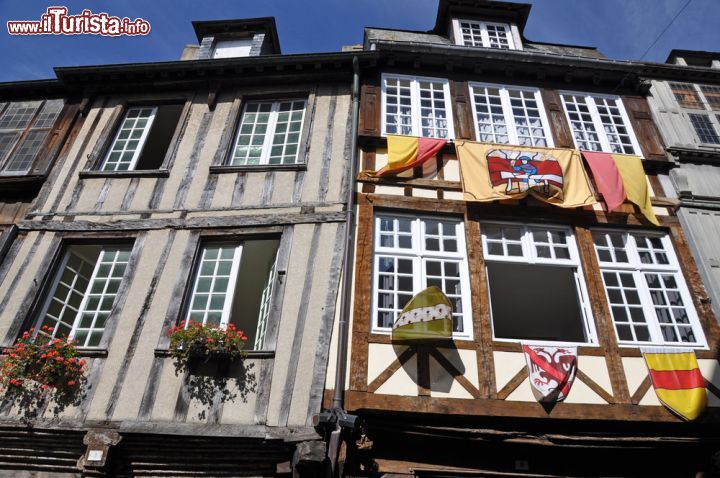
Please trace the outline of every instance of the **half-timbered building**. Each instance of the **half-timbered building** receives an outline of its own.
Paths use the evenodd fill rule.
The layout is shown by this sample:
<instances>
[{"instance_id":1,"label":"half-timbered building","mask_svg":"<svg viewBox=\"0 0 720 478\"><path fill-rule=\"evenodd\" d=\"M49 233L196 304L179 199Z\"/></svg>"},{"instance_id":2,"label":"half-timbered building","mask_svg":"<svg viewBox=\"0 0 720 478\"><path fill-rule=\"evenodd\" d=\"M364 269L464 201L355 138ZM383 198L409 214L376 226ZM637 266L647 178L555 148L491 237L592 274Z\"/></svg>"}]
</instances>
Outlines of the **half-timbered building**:
<instances>
[{"instance_id":1,"label":"half-timbered building","mask_svg":"<svg viewBox=\"0 0 720 478\"><path fill-rule=\"evenodd\" d=\"M63 101L43 96L19 100L14 97L34 85L0 85L0 180L3 196L11 179L31 183L47 178L34 200L0 207L2 221L15 223L14 240L0 269L0 337L7 348L25 332L42 333L74 340L87 363L87 386L82 402L55 417L49 405L28 428L8 401L0 405L0 470L7 476L285 476L293 471L301 476L316 476L324 458L323 445L310 420L320 409L343 253L351 135L350 130L352 59L366 53L282 55L273 18L194 22L199 44L187 46L180 61L57 68L57 80L49 82L62 98L78 98L63 110ZM187 320L225 327L232 323L248 337L245 358L235 361L214 359L178 376L168 352L168 329ZM18 178L5 173L17 171L26 175ZM59 114L62 127L52 128Z\"/></svg>"},{"instance_id":2,"label":"half-timbered building","mask_svg":"<svg viewBox=\"0 0 720 478\"><path fill-rule=\"evenodd\" d=\"M720 376L717 371L718 325L676 211L676 202L664 187L672 165L652 116L640 64L608 59L594 48L536 42L523 36L531 5L505 2L440 0L435 26L427 32L366 28L363 49L380 54L375 64L362 68L356 208L357 224L349 315L337 320L349 322L348 344L339 330L328 370L326 408L339 407L358 420L346 420L343 444L334 456L347 476L385 477L532 476L690 476L713 469L719 445L715 430L720 402ZM530 197L489 202L467 201L468 176L458 161L460 149L470 143L491 143L501 147L561 148L641 157L652 214L626 202L609 213L595 176L590 184L599 203L562 209ZM707 390L708 408L698 420L687 424L659 403L640 349L648 345L694 349ZM452 340L432 343L394 342L390 332L411 297L429 286L441 288L452 304ZM539 403L534 396L522 343L578 348L575 381L562 403ZM392 177L374 174L389 164L388 134L450 140L435 157L422 166Z\"/></svg>"},{"instance_id":3,"label":"half-timbered building","mask_svg":"<svg viewBox=\"0 0 720 478\"><path fill-rule=\"evenodd\" d=\"M717 274L720 258L715 248L717 232L720 225L716 211L719 205L717 187L719 181L717 162L720 157L720 53L673 50L665 63L674 67L668 69L663 65L648 65L646 69L647 80L652 84L648 98L655 121L667 147L668 157L677 167L672 169L664 185L666 192L678 198L679 208L677 214L685 231L700 272L711 297L711 303L716 316L720 316L720 284Z\"/></svg>"}]
</instances>

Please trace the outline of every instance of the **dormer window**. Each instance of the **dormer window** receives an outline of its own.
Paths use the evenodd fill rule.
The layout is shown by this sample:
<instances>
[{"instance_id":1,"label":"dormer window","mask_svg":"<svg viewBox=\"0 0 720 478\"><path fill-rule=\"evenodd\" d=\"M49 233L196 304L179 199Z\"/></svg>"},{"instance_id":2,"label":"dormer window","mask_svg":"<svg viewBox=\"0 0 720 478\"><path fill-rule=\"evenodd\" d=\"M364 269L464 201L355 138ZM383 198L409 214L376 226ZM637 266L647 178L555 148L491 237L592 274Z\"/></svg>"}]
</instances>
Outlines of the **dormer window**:
<instances>
[{"instance_id":1,"label":"dormer window","mask_svg":"<svg viewBox=\"0 0 720 478\"><path fill-rule=\"evenodd\" d=\"M253 38L242 38L244 39L221 40L217 41L213 53L212 58L216 59L219 58L226 58L245 57L250 56L253 40Z\"/></svg>"},{"instance_id":2,"label":"dormer window","mask_svg":"<svg viewBox=\"0 0 720 478\"><path fill-rule=\"evenodd\" d=\"M453 21L456 44L466 46L502 49L518 49L514 41L510 24L489 22L474 20L454 19Z\"/></svg>"}]
</instances>

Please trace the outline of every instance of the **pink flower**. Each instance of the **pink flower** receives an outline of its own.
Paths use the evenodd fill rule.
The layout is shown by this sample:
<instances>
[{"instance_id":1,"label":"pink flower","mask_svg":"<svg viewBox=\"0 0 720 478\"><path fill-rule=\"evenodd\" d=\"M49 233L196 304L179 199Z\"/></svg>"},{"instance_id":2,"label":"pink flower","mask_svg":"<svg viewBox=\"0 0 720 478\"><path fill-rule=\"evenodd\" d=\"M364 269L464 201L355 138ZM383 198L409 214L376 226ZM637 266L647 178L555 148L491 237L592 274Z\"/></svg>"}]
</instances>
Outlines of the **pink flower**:
<instances>
[{"instance_id":1,"label":"pink flower","mask_svg":"<svg viewBox=\"0 0 720 478\"><path fill-rule=\"evenodd\" d=\"M68 386L72 386L76 385L76 381L72 380L68 381L67 384Z\"/></svg>"}]
</instances>

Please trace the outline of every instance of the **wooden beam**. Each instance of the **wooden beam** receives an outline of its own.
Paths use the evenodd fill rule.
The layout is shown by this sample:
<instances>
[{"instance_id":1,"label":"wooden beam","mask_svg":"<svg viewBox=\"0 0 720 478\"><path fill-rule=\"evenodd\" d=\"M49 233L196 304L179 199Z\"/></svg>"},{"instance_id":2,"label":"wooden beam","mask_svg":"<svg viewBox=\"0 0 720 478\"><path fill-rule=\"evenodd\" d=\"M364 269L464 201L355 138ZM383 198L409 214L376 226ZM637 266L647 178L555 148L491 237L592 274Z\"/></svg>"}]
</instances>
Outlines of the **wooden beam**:
<instances>
[{"instance_id":1,"label":"wooden beam","mask_svg":"<svg viewBox=\"0 0 720 478\"><path fill-rule=\"evenodd\" d=\"M598 395L609 404L614 404L614 397L607 392L607 391L591 378L579 369L578 369L576 373L576 379L580 380L586 385L594 392Z\"/></svg>"},{"instance_id":2,"label":"wooden beam","mask_svg":"<svg viewBox=\"0 0 720 478\"><path fill-rule=\"evenodd\" d=\"M416 354L417 350L412 347L408 347L382 372L367 386L367 391L370 393L374 393L394 374L402 367Z\"/></svg>"},{"instance_id":3,"label":"wooden beam","mask_svg":"<svg viewBox=\"0 0 720 478\"><path fill-rule=\"evenodd\" d=\"M528 368L525 364L522 369L517 373L513 377L501 390L497 392L497 400L505 400L520 385L528 376Z\"/></svg>"},{"instance_id":4,"label":"wooden beam","mask_svg":"<svg viewBox=\"0 0 720 478\"><path fill-rule=\"evenodd\" d=\"M635 405L639 404L639 403L646 394L650 388L652 384L649 374L641 383L636 391L632 395L631 399L631 403Z\"/></svg>"},{"instance_id":5,"label":"wooden beam","mask_svg":"<svg viewBox=\"0 0 720 478\"><path fill-rule=\"evenodd\" d=\"M435 360L448 372L453 376L464 389L470 393L473 398L481 398L482 396L481 392L447 359L437 348L431 348L430 353Z\"/></svg>"}]
</instances>

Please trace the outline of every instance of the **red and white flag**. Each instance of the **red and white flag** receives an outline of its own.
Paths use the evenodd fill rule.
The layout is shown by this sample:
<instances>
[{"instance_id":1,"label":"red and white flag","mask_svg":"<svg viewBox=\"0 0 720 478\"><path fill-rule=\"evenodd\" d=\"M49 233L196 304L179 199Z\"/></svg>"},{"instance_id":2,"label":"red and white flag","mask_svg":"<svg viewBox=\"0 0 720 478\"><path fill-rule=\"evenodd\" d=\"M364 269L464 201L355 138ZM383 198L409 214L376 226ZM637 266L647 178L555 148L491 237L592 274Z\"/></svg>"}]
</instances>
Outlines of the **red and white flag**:
<instances>
[{"instance_id":1,"label":"red and white flag","mask_svg":"<svg viewBox=\"0 0 720 478\"><path fill-rule=\"evenodd\" d=\"M527 363L529 378L535 398L540 402L556 402L564 400L568 395L577 371L577 347L564 347L522 344Z\"/></svg>"}]
</instances>

